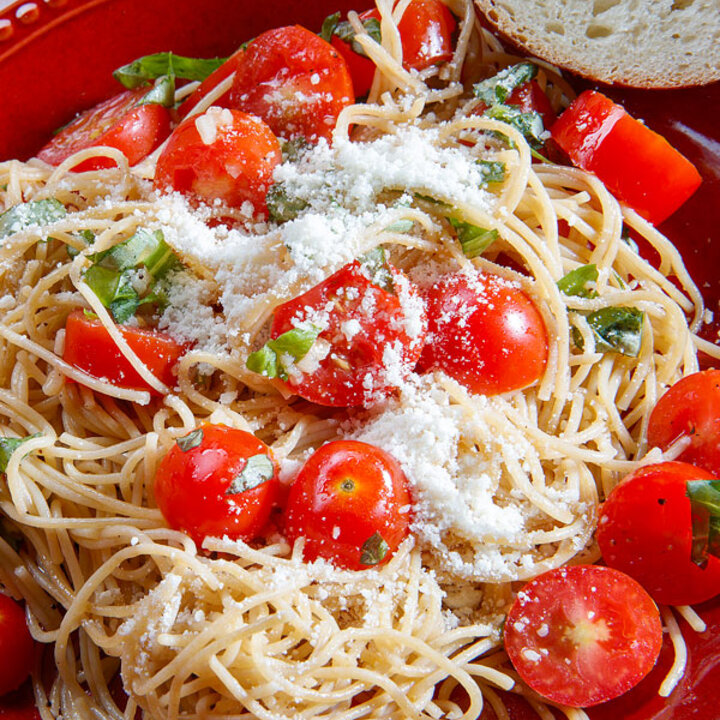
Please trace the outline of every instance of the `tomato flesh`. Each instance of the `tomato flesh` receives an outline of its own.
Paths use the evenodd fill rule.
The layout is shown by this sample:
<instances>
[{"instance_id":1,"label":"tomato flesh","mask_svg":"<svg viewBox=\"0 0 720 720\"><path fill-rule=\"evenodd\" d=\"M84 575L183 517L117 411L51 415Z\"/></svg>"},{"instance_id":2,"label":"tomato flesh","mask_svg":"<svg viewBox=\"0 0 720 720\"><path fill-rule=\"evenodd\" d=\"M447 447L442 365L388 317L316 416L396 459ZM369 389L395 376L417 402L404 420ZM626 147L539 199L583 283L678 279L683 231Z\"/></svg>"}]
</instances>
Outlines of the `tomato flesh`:
<instances>
[{"instance_id":1,"label":"tomato flesh","mask_svg":"<svg viewBox=\"0 0 720 720\"><path fill-rule=\"evenodd\" d=\"M549 571L535 578L520 591L507 617L504 634L506 651L517 671L529 686L550 700L574 707L591 706L619 696L638 683L654 666L662 644L662 628L657 607L640 585L628 576L612 568L590 565L578 565Z\"/></svg>"},{"instance_id":2,"label":"tomato flesh","mask_svg":"<svg viewBox=\"0 0 720 720\"><path fill-rule=\"evenodd\" d=\"M25 613L21 605L8 596L0 593L0 696L19 687L32 671L34 653L34 642L26 624Z\"/></svg>"},{"instance_id":3,"label":"tomato flesh","mask_svg":"<svg viewBox=\"0 0 720 720\"><path fill-rule=\"evenodd\" d=\"M123 152L132 167L152 152L170 133L170 115L168 109L157 104L137 105L147 92L147 88L124 92L109 99L82 114L61 131L39 151L38 157L49 164L56 166L78 151L95 146L110 146ZM80 172L115 167L115 162L108 158L93 158L82 162L72 168L74 172Z\"/></svg>"},{"instance_id":4,"label":"tomato flesh","mask_svg":"<svg viewBox=\"0 0 720 720\"><path fill-rule=\"evenodd\" d=\"M269 447L250 433L221 425L204 425L189 436L175 443L161 461L156 473L154 491L158 506L169 525L188 534L199 546L207 536L222 537L226 535L232 539L253 540L262 532L277 499L279 483L277 464ZM272 465L272 475L259 484L239 492L232 492L233 482L241 476L250 458L263 455Z\"/></svg>"},{"instance_id":5,"label":"tomato flesh","mask_svg":"<svg viewBox=\"0 0 720 720\"><path fill-rule=\"evenodd\" d=\"M678 439L685 437L691 438L690 445L679 455L678 459L703 468L720 478L720 370L705 370L682 378L662 396L651 413L648 426L648 444L665 450Z\"/></svg>"},{"instance_id":6,"label":"tomato flesh","mask_svg":"<svg viewBox=\"0 0 720 720\"><path fill-rule=\"evenodd\" d=\"M117 387L135 390L145 390L155 395L160 394L148 385L119 350L105 328L99 320L87 318L82 310L69 314L66 324L63 359L69 364L96 378L104 380ZM172 369L185 351L185 347L167 335L158 331L119 326L119 330L128 344L154 376L169 387L175 387L176 379Z\"/></svg>"},{"instance_id":7,"label":"tomato flesh","mask_svg":"<svg viewBox=\"0 0 720 720\"><path fill-rule=\"evenodd\" d=\"M340 112L354 101L352 82L345 62L331 45L313 33L299 26L289 26L271 30L261 34L249 44L244 54L238 58L235 77L230 98L230 106L262 118L277 135L289 139L302 137L310 141L330 138Z\"/></svg>"},{"instance_id":8,"label":"tomato flesh","mask_svg":"<svg viewBox=\"0 0 720 720\"><path fill-rule=\"evenodd\" d=\"M274 338L304 323L309 322L323 328L316 343L323 343L327 350L312 370L290 375L287 383L293 392L308 400L322 405L342 407L367 405L390 394L413 369L420 355L425 337L425 318L421 300L413 284L398 270L389 266L396 292L391 292L372 283L360 262L355 261L310 290L276 309L270 334Z\"/></svg>"},{"instance_id":9,"label":"tomato flesh","mask_svg":"<svg viewBox=\"0 0 720 720\"><path fill-rule=\"evenodd\" d=\"M704 569L692 561L692 530L690 502L686 494L686 484L688 480L710 479L714 476L703 469L681 462L666 462L643 467L628 475L609 495L602 507L597 533L597 538L605 563L634 577L658 603L675 605L696 604L720 595L720 558L710 556Z\"/></svg>"},{"instance_id":10,"label":"tomato flesh","mask_svg":"<svg viewBox=\"0 0 720 720\"><path fill-rule=\"evenodd\" d=\"M444 276L427 291L428 339L419 363L419 368L424 371L441 370L455 379L474 393L492 395L523 388L535 382L542 376L547 362L548 342L544 321L533 301L515 284L494 275L457 273Z\"/></svg>"},{"instance_id":11,"label":"tomato flesh","mask_svg":"<svg viewBox=\"0 0 720 720\"><path fill-rule=\"evenodd\" d=\"M406 478L398 462L389 454L377 447L361 442L348 440L328 443L315 452L305 464L291 486L285 516L285 529L289 542L294 543L300 536L305 538L304 557L307 562L323 557L339 567L356 570L387 562L410 530L410 497ZM363 547L377 532L388 547L381 556L364 556ZM373 560L368 563L362 562L363 558Z\"/></svg>"},{"instance_id":12,"label":"tomato flesh","mask_svg":"<svg viewBox=\"0 0 720 720\"><path fill-rule=\"evenodd\" d=\"M697 169L662 137L631 116L619 105L596 91L584 91L560 117L551 130L552 137L567 154L576 166L596 174L614 195L656 226L667 218L692 195L702 181Z\"/></svg>"},{"instance_id":13,"label":"tomato flesh","mask_svg":"<svg viewBox=\"0 0 720 720\"><path fill-rule=\"evenodd\" d=\"M252 216L267 217L266 194L273 181L273 170L281 161L282 155L279 143L268 126L260 119L239 111L212 107L204 114L188 118L176 128L158 160L154 181L158 190L173 189L196 200L211 203L218 200L230 207L242 207L245 202L252 206Z\"/></svg>"}]
</instances>

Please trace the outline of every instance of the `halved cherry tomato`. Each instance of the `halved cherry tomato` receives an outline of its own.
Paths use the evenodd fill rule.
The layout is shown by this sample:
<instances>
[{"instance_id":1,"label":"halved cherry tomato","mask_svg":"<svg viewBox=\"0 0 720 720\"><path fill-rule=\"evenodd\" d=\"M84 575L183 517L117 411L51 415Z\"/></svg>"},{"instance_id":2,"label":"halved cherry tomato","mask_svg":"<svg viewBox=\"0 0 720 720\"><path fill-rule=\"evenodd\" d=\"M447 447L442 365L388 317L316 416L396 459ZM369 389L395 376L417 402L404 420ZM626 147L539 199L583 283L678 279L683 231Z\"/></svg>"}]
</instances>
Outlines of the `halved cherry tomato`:
<instances>
[{"instance_id":1,"label":"halved cherry tomato","mask_svg":"<svg viewBox=\"0 0 720 720\"><path fill-rule=\"evenodd\" d=\"M158 506L169 525L190 535L199 546L207 536L222 537L250 541L257 537L263 529L277 498L279 485L277 464L269 447L250 433L221 425L204 425L185 437L178 439L162 460L156 472L154 491Z\"/></svg>"},{"instance_id":2,"label":"halved cherry tomato","mask_svg":"<svg viewBox=\"0 0 720 720\"><path fill-rule=\"evenodd\" d=\"M475 393L491 395L507 392L525 387L535 382L542 376L547 362L548 340L544 321L535 304L519 286L496 275L455 273L445 276L427 291L428 339L419 363L419 369L426 371L440 369Z\"/></svg>"},{"instance_id":3,"label":"halved cherry tomato","mask_svg":"<svg viewBox=\"0 0 720 720\"><path fill-rule=\"evenodd\" d=\"M551 129L552 137L569 156L574 165L596 174L614 195L652 223L658 224L670 215L691 196L703 180L695 167L662 137L631 116L621 107L600 93L588 90L582 93L560 117Z\"/></svg>"},{"instance_id":4,"label":"halved cherry tomato","mask_svg":"<svg viewBox=\"0 0 720 720\"><path fill-rule=\"evenodd\" d=\"M574 707L592 706L623 694L649 673L655 663L662 644L662 628L658 610L652 599L634 579L614 569L595 565L578 565L548 571L535 578L520 591L506 619L504 632L505 648L512 663L524 681L541 695L553 701Z\"/></svg>"},{"instance_id":5,"label":"halved cherry tomato","mask_svg":"<svg viewBox=\"0 0 720 720\"><path fill-rule=\"evenodd\" d=\"M314 347L314 367L303 369L303 363L288 378L287 383L292 391L304 398L322 405L343 407L366 405L390 394L413 369L421 352L425 334L425 320L422 302L413 284L399 270L387 265L394 288L390 290L374 284L364 266L355 260L312 289L276 309L271 330L272 339L307 322L323 329Z\"/></svg>"},{"instance_id":6,"label":"halved cherry tomato","mask_svg":"<svg viewBox=\"0 0 720 720\"><path fill-rule=\"evenodd\" d=\"M692 480L710 479L714 476L702 469L682 462L666 462L643 467L630 474L613 489L602 507L597 533L597 538L605 563L634 577L658 603L675 605L696 604L720 595L720 559L711 555L705 567L701 567L692 561L692 529L690 501L686 494L687 481Z\"/></svg>"},{"instance_id":7,"label":"halved cherry tomato","mask_svg":"<svg viewBox=\"0 0 720 720\"><path fill-rule=\"evenodd\" d=\"M311 562L321 556L339 567L358 570L387 562L409 531L411 501L406 478L398 462L384 450L359 441L335 441L325 445L315 452L305 464L291 486L285 516L285 532L291 544L301 537L305 538L304 559Z\"/></svg>"},{"instance_id":8,"label":"halved cherry tomato","mask_svg":"<svg viewBox=\"0 0 720 720\"><path fill-rule=\"evenodd\" d=\"M692 438L689 447L681 453L677 459L704 468L720 478L720 370L705 370L682 378L662 396L651 413L648 426L648 444L665 450L675 441L684 437Z\"/></svg>"},{"instance_id":9,"label":"halved cherry tomato","mask_svg":"<svg viewBox=\"0 0 720 720\"><path fill-rule=\"evenodd\" d=\"M0 696L0 720L42 720L35 703L35 699L31 682L28 680L17 690Z\"/></svg>"},{"instance_id":10,"label":"halved cherry tomato","mask_svg":"<svg viewBox=\"0 0 720 720\"><path fill-rule=\"evenodd\" d=\"M279 142L270 129L261 119L236 110L211 107L206 113L188 118L175 129L158 160L154 181L158 189L173 189L198 200L210 203L218 199L230 207L240 207L247 202L251 203L255 216L267 217L266 194L272 182L273 170L281 161L282 155Z\"/></svg>"},{"instance_id":11,"label":"halved cherry tomato","mask_svg":"<svg viewBox=\"0 0 720 720\"><path fill-rule=\"evenodd\" d=\"M261 117L276 134L288 139L302 137L310 141L330 137L340 112L354 101L352 82L345 62L331 45L301 26L288 26L264 32L251 42L243 55L238 58L230 102L230 106Z\"/></svg>"},{"instance_id":12,"label":"halved cherry tomato","mask_svg":"<svg viewBox=\"0 0 720 720\"><path fill-rule=\"evenodd\" d=\"M403 66L407 69L424 70L432 65L450 60L453 55L452 37L457 25L455 19L446 6L441 0L411 0L398 24L403 54ZM372 83L375 70L375 65L370 59L355 52L350 44L334 35L331 42L348 64L356 95L361 96L368 92ZM380 13L376 8L360 14L360 20L374 19L380 20Z\"/></svg>"},{"instance_id":13,"label":"halved cherry tomato","mask_svg":"<svg viewBox=\"0 0 720 720\"><path fill-rule=\"evenodd\" d=\"M516 106L523 112L536 112L540 114L543 120L544 127L549 128L556 120L556 116L549 99L536 80L530 80L514 89L506 99L507 104Z\"/></svg>"},{"instance_id":14,"label":"halved cherry tomato","mask_svg":"<svg viewBox=\"0 0 720 720\"><path fill-rule=\"evenodd\" d=\"M147 92L147 89L136 89L120 93L83 113L64 128L40 150L37 157L50 164L56 166L78 151L95 146L108 146L123 151L130 165L135 165L153 151L170 133L170 115L168 109L158 104L137 105ZM94 158L80 163L72 168L74 172L80 172L115 167L115 162L108 158Z\"/></svg>"},{"instance_id":15,"label":"halved cherry tomato","mask_svg":"<svg viewBox=\"0 0 720 720\"><path fill-rule=\"evenodd\" d=\"M145 382L129 362L121 353L100 321L86 317L82 310L69 314L66 324L63 359L71 365L98 379L103 379L118 387L139 390L146 390L154 394L159 394ZM186 348L167 335L158 331L119 326L119 330L131 348L157 378L170 387L174 387L176 380L173 369Z\"/></svg>"},{"instance_id":16,"label":"halved cherry tomato","mask_svg":"<svg viewBox=\"0 0 720 720\"><path fill-rule=\"evenodd\" d=\"M8 596L0 593L0 696L18 688L29 675L32 669L34 656L34 642L26 624L25 613L21 605Z\"/></svg>"}]
</instances>

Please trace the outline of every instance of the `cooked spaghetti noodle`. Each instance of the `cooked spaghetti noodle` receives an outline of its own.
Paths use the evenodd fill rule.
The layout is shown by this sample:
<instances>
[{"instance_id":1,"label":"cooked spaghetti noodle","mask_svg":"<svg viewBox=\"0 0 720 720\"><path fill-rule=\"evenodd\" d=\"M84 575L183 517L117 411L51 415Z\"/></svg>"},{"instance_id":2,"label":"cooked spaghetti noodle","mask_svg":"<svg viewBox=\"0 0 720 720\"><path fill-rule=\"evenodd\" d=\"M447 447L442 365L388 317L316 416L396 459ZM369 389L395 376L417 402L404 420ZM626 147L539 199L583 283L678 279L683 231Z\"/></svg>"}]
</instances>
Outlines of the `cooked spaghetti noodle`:
<instances>
[{"instance_id":1,"label":"cooked spaghetti noodle","mask_svg":"<svg viewBox=\"0 0 720 720\"><path fill-rule=\"evenodd\" d=\"M461 21L455 58L420 74L403 69L397 23L408 3L379 0L383 43L378 46L351 13L357 41L379 68L367 102L343 111L331 146L323 144L280 168L278 178L308 206L304 218L326 216L325 233L339 222L345 241L330 253L310 258L297 222L230 229L204 223L217 209L196 210L176 196L157 197L149 184L158 152L133 169L118 150L91 148L52 168L39 161L0 163L0 209L52 197L70 210L64 219L9 234L0 245L0 434L28 439L10 458L0 496L5 540L0 538L0 579L11 594L25 599L34 637L53 646L57 673L48 687L37 671L34 692L43 718L133 718L138 705L152 718L476 718L488 701L501 719L508 716L495 689L521 689L502 649L500 626L517 582L566 563L598 559L592 538L599 502L625 472L662 456L646 447L647 416L664 388L696 369L703 302L672 245L637 214L620 206L596 178L577 169L533 161L524 136L506 124L476 115L460 79L463 66L474 81L514 62L477 23L470 2L448 3ZM536 387L494 397L474 395L441 373L409 379L394 397L361 410L327 409L278 394L267 381L245 369L245 358L263 342L274 309L380 244L396 264L421 284L446 271L476 267L520 283L541 309L551 341L547 369ZM387 448L398 458L412 483L419 509L414 533L386 566L356 573L302 560L302 544L291 549L279 534L260 544L209 538L201 551L184 533L168 529L152 495L155 470L171 443L206 421L253 431L271 446L288 478L311 451L332 438L353 437ZM178 365L177 388L167 387L142 365L83 276L91 257L131 237L139 228L160 229L187 267L175 276L160 326L192 345ZM122 353L159 397L94 378L62 360L65 318L78 307L96 314ZM644 312L642 343L637 357L597 351L585 314L606 307L634 307ZM364 198L352 183L359 148L380 158L405 153L413 141L429 152L440 179L384 175ZM504 162L507 172L498 187L461 192L443 177L480 159ZM467 259L450 233L446 208L468 223L497 231L498 239L481 258ZM592 262L599 269L594 297L566 296L556 284L569 271ZM657 270L623 239L624 224L646 239L661 257ZM73 174L69 169L80 160L100 155L116 160L117 169ZM557 104L572 92L558 74L548 67L540 78ZM111 686L118 673L131 700L120 710ZM231 77L193 110L200 114L230 87ZM683 642L670 610L664 616L677 648ZM551 716L538 697L524 689L542 718ZM82 230L95 234L91 251L79 237ZM671 679L676 682L684 658L680 650ZM391 229L399 220L413 224L410 232ZM586 718L582 710L563 709L568 718Z\"/></svg>"}]
</instances>

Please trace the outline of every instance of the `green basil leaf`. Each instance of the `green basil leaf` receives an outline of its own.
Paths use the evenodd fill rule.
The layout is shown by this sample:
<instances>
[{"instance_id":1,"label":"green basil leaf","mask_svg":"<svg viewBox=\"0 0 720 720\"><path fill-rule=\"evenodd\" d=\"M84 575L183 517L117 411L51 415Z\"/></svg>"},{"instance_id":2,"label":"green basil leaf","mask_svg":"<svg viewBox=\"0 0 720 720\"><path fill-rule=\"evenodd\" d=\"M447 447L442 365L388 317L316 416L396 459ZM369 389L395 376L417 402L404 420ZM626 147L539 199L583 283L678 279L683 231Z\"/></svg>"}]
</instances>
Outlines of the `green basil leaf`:
<instances>
[{"instance_id":1,"label":"green basil leaf","mask_svg":"<svg viewBox=\"0 0 720 720\"><path fill-rule=\"evenodd\" d=\"M23 438L0 437L0 473L5 473L10 459L15 450L29 440L38 437L40 434L34 434Z\"/></svg>"},{"instance_id":2,"label":"green basil leaf","mask_svg":"<svg viewBox=\"0 0 720 720\"><path fill-rule=\"evenodd\" d=\"M289 357L294 362L300 361L310 350L322 330L314 325L306 328L294 328L269 341L259 350L249 355L246 362L246 367L251 371L269 378L279 377L285 381L288 377L287 369L283 364L285 359Z\"/></svg>"},{"instance_id":3,"label":"green basil leaf","mask_svg":"<svg viewBox=\"0 0 720 720\"><path fill-rule=\"evenodd\" d=\"M633 250L634 252L639 254L640 251L637 243L632 237L629 229L624 226L623 227L621 235L621 240Z\"/></svg>"},{"instance_id":4,"label":"green basil leaf","mask_svg":"<svg viewBox=\"0 0 720 720\"><path fill-rule=\"evenodd\" d=\"M366 540L361 549L360 563L364 565L377 565L383 561L389 551L389 547L387 543L380 534L379 532L375 532L371 537Z\"/></svg>"},{"instance_id":5,"label":"green basil leaf","mask_svg":"<svg viewBox=\"0 0 720 720\"><path fill-rule=\"evenodd\" d=\"M106 266L110 265L118 270L122 271L144 265L154 278L162 277L170 271L181 267L181 263L170 247L164 240L164 235L160 229L153 232L146 229L140 229L134 235L103 253L93 257L94 262L101 262Z\"/></svg>"},{"instance_id":6,"label":"green basil leaf","mask_svg":"<svg viewBox=\"0 0 720 720\"><path fill-rule=\"evenodd\" d=\"M110 310L116 322L121 323L125 322L134 315L139 305L139 296L129 279L127 273L112 269L96 264L87 269L84 274L85 281L104 306Z\"/></svg>"},{"instance_id":7,"label":"green basil leaf","mask_svg":"<svg viewBox=\"0 0 720 720\"><path fill-rule=\"evenodd\" d=\"M77 238L82 241L87 245L92 245L95 240L95 234L89 230L83 230L76 233L72 233L72 236ZM69 245L66 248L69 258L75 258L81 251Z\"/></svg>"},{"instance_id":8,"label":"green basil leaf","mask_svg":"<svg viewBox=\"0 0 720 720\"><path fill-rule=\"evenodd\" d=\"M469 258L473 258L482 254L499 236L497 229L486 229L457 219L453 217L447 217L453 228L455 228L464 253Z\"/></svg>"},{"instance_id":9,"label":"green basil leaf","mask_svg":"<svg viewBox=\"0 0 720 720\"><path fill-rule=\"evenodd\" d=\"M637 357L641 346L644 313L636 308L630 307L607 307L589 314L586 319L593 333L595 340L596 352L615 352L632 357ZM580 350L584 349L582 337L577 328L573 328L573 340Z\"/></svg>"},{"instance_id":10,"label":"green basil leaf","mask_svg":"<svg viewBox=\"0 0 720 720\"><path fill-rule=\"evenodd\" d=\"M340 21L341 13L338 11L326 17L322 24L321 30L319 34L322 39L329 43L331 40L337 26Z\"/></svg>"},{"instance_id":11,"label":"green basil leaf","mask_svg":"<svg viewBox=\"0 0 720 720\"><path fill-rule=\"evenodd\" d=\"M290 197L282 183L276 183L270 187L266 197L266 202L270 219L278 224L282 224L297 218L302 211L308 207L308 203L303 199L295 197Z\"/></svg>"},{"instance_id":12,"label":"green basil leaf","mask_svg":"<svg viewBox=\"0 0 720 720\"><path fill-rule=\"evenodd\" d=\"M597 281L598 277L598 272L595 264L588 264L579 267L571 271L558 281L557 285L561 292L569 296L576 296L586 298L596 297L597 293L586 288L587 283Z\"/></svg>"},{"instance_id":13,"label":"green basil leaf","mask_svg":"<svg viewBox=\"0 0 720 720\"><path fill-rule=\"evenodd\" d=\"M201 445L204 437L203 428L201 427L191 432L186 436L176 439L176 443L181 451L185 453Z\"/></svg>"},{"instance_id":14,"label":"green basil leaf","mask_svg":"<svg viewBox=\"0 0 720 720\"><path fill-rule=\"evenodd\" d=\"M446 207L451 207L448 203L437 199L431 196L416 192L412 194L414 195L415 199L427 202L436 205Z\"/></svg>"},{"instance_id":15,"label":"green basil leaf","mask_svg":"<svg viewBox=\"0 0 720 720\"><path fill-rule=\"evenodd\" d=\"M504 162L498 161L480 160L476 163L481 166L485 184L498 183L503 182L505 178L506 166Z\"/></svg>"},{"instance_id":16,"label":"green basil leaf","mask_svg":"<svg viewBox=\"0 0 720 720\"><path fill-rule=\"evenodd\" d=\"M116 323L122 324L135 315L140 303L139 295L127 278L127 274L123 273L120 276L118 285L115 296L108 307L111 312Z\"/></svg>"},{"instance_id":17,"label":"green basil leaf","mask_svg":"<svg viewBox=\"0 0 720 720\"><path fill-rule=\"evenodd\" d=\"M175 103L175 76L165 75L156 80L152 89L148 91L142 99L136 105L140 105L157 104L167 108L172 108Z\"/></svg>"},{"instance_id":18,"label":"green basil leaf","mask_svg":"<svg viewBox=\"0 0 720 720\"><path fill-rule=\"evenodd\" d=\"M501 71L494 76L478 83L473 86L474 95L487 105L503 104L514 89L531 80L537 75L538 70L537 66L529 62L522 62Z\"/></svg>"},{"instance_id":19,"label":"green basil leaf","mask_svg":"<svg viewBox=\"0 0 720 720\"><path fill-rule=\"evenodd\" d=\"M356 34L351 24L347 21L336 23L332 33L345 42L351 44L352 50L360 56L367 57L366 53L360 44L356 42L355 38ZM381 25L379 20L375 18L366 18L362 23L367 33L373 40L379 44L382 42L381 29Z\"/></svg>"},{"instance_id":20,"label":"green basil leaf","mask_svg":"<svg viewBox=\"0 0 720 720\"><path fill-rule=\"evenodd\" d=\"M391 269L387 257L386 251L381 246L376 247L359 258L360 263L366 271L372 283L383 290L393 295L397 294Z\"/></svg>"},{"instance_id":21,"label":"green basil leaf","mask_svg":"<svg viewBox=\"0 0 720 720\"><path fill-rule=\"evenodd\" d=\"M386 232L407 233L411 231L414 226L414 221L407 219L401 219L385 227L382 231Z\"/></svg>"},{"instance_id":22,"label":"green basil leaf","mask_svg":"<svg viewBox=\"0 0 720 720\"><path fill-rule=\"evenodd\" d=\"M272 479L275 473L275 468L270 458L264 454L260 454L249 457L243 469L232 481L230 485L225 491L225 495L235 495L252 489Z\"/></svg>"},{"instance_id":23,"label":"green basil leaf","mask_svg":"<svg viewBox=\"0 0 720 720\"><path fill-rule=\"evenodd\" d=\"M506 105L494 105L485 111L484 115L503 122L513 127L524 136L531 148L536 150L542 147L544 143L542 136L545 131L542 116L535 111L524 112L515 107Z\"/></svg>"},{"instance_id":24,"label":"green basil leaf","mask_svg":"<svg viewBox=\"0 0 720 720\"><path fill-rule=\"evenodd\" d=\"M691 504L692 522L692 550L691 558L696 564L702 567L706 565L709 555L720 557L720 480L691 480L686 483L686 492Z\"/></svg>"},{"instance_id":25,"label":"green basil leaf","mask_svg":"<svg viewBox=\"0 0 720 720\"><path fill-rule=\"evenodd\" d=\"M300 137L281 141L282 162L296 162L304 152L312 146L305 137Z\"/></svg>"},{"instance_id":26,"label":"green basil leaf","mask_svg":"<svg viewBox=\"0 0 720 720\"><path fill-rule=\"evenodd\" d=\"M128 89L133 89L149 83L162 76L172 76L194 81L202 81L225 62L226 58L201 59L185 57L168 52L162 52L141 57L128 64L121 67L114 71L112 76Z\"/></svg>"},{"instance_id":27,"label":"green basil leaf","mask_svg":"<svg viewBox=\"0 0 720 720\"><path fill-rule=\"evenodd\" d=\"M67 217L67 212L63 204L56 199L52 198L42 200L25 202L15 205L0 215L0 240L30 227L47 225Z\"/></svg>"}]
</instances>

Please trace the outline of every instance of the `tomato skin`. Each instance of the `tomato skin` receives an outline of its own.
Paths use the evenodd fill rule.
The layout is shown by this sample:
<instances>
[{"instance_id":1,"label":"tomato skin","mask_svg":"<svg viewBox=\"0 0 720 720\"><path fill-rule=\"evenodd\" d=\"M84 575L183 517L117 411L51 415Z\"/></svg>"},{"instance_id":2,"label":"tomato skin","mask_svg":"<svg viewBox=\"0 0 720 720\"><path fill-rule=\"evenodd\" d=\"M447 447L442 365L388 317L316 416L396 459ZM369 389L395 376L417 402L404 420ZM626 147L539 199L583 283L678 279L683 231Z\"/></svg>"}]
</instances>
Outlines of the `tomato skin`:
<instances>
[{"instance_id":1,"label":"tomato skin","mask_svg":"<svg viewBox=\"0 0 720 720\"><path fill-rule=\"evenodd\" d=\"M320 37L300 26L287 26L268 31L260 35L248 45L244 54L238 58L236 73L230 97L230 106L262 118L276 135L289 139L302 137L310 141L330 138L340 112L354 101L355 96L347 65L334 48Z\"/></svg>"},{"instance_id":2,"label":"tomato skin","mask_svg":"<svg viewBox=\"0 0 720 720\"><path fill-rule=\"evenodd\" d=\"M281 161L282 155L279 143L268 126L260 119L239 111L212 107L202 115L188 118L175 129L158 160L154 181L156 187L161 190L170 188L197 200L209 203L218 200L231 207L240 207L246 202L252 203L255 216L267 217L266 194L273 181L273 170ZM206 121L216 126L215 138L209 144L204 141L196 123Z\"/></svg>"},{"instance_id":3,"label":"tomato skin","mask_svg":"<svg viewBox=\"0 0 720 720\"><path fill-rule=\"evenodd\" d=\"M154 395L160 394L149 386L120 352L107 331L100 321L86 317L82 310L71 312L66 322L63 358L67 363L98 379L104 379L117 387L136 390L145 390ZM159 380L170 387L175 387L176 380L173 369L186 348L166 334L153 330L118 326L119 330L131 348Z\"/></svg>"},{"instance_id":4,"label":"tomato skin","mask_svg":"<svg viewBox=\"0 0 720 720\"><path fill-rule=\"evenodd\" d=\"M574 707L588 707L619 696L638 683L654 666L662 644L662 628L657 606L640 585L627 575L611 568L593 565L577 565L548 571L535 578L520 591L506 619L504 634L506 652L521 677L529 686L548 699Z\"/></svg>"},{"instance_id":5,"label":"tomato skin","mask_svg":"<svg viewBox=\"0 0 720 720\"><path fill-rule=\"evenodd\" d=\"M537 81L533 79L528 82L522 84L513 90L506 100L507 104L516 106L523 112L537 112L542 116L544 127L548 128L552 126L556 120L556 116L549 99Z\"/></svg>"},{"instance_id":6,"label":"tomato skin","mask_svg":"<svg viewBox=\"0 0 720 720\"><path fill-rule=\"evenodd\" d=\"M426 292L428 319L428 339L418 366L423 371L442 370L474 393L490 395L507 392L525 387L535 382L542 376L547 362L548 346L547 332L541 314L531 299L514 284L492 274L477 274L454 273L443 277Z\"/></svg>"},{"instance_id":7,"label":"tomato skin","mask_svg":"<svg viewBox=\"0 0 720 720\"><path fill-rule=\"evenodd\" d=\"M147 92L147 88L125 91L105 101L85 112L63 129L39 151L38 157L49 164L57 166L74 153L93 146L108 146L121 150L126 156L130 165L134 165L151 153L170 133L170 115L168 109L157 104L136 105ZM108 158L94 158L82 162L72 168L75 173L114 167L116 163Z\"/></svg>"},{"instance_id":8,"label":"tomato skin","mask_svg":"<svg viewBox=\"0 0 720 720\"><path fill-rule=\"evenodd\" d=\"M8 596L0 593L0 696L16 689L22 684L31 672L33 665L35 646L34 641L27 627L23 607Z\"/></svg>"},{"instance_id":9,"label":"tomato skin","mask_svg":"<svg viewBox=\"0 0 720 720\"><path fill-rule=\"evenodd\" d=\"M682 462L665 462L643 467L630 474L613 489L602 507L597 533L597 538L604 560L608 565L624 572L637 580L658 603L675 605L696 604L720 595L720 558L710 556L706 567L701 568L691 560L692 534L690 502L686 494L687 480L712 479L713 475L702 469Z\"/></svg>"},{"instance_id":10,"label":"tomato skin","mask_svg":"<svg viewBox=\"0 0 720 720\"><path fill-rule=\"evenodd\" d=\"M285 529L289 542L294 543L300 536L305 538L304 559L309 562L321 557L342 568L359 570L371 567L360 560L364 543L375 533L379 533L390 548L379 564L386 563L409 532L410 516L410 497L406 478L398 462L389 454L381 449L362 442L349 440L331 442L318 449L305 464L291 486L285 516Z\"/></svg>"},{"instance_id":11,"label":"tomato skin","mask_svg":"<svg viewBox=\"0 0 720 720\"><path fill-rule=\"evenodd\" d=\"M397 372L406 378L414 367L421 353L425 335L425 312L420 313L419 328L409 329L405 309L414 303L422 311L422 304L415 286L397 269L390 267L398 294L391 293L372 283L358 261L346 266L310 290L276 309L270 335L275 338L306 320L312 322L316 314L325 311L327 326L319 335L319 341L329 343L330 350L315 370L287 379L287 384L293 392L308 400L325 406L344 407L367 405L390 394L397 385ZM398 366L389 369L386 364L386 353L391 353ZM350 324L357 325L354 334L348 339L347 329Z\"/></svg>"},{"instance_id":12,"label":"tomato skin","mask_svg":"<svg viewBox=\"0 0 720 720\"><path fill-rule=\"evenodd\" d=\"M205 537L212 536L250 541L256 538L263 529L277 499L279 485L277 464L269 447L250 433L221 425L203 425L201 443L183 452L177 441L164 457L157 470L155 480L155 499L169 526L185 532L200 546ZM243 492L227 495L227 491L236 476L242 472L249 458L257 455L265 455L271 460L274 471L272 478Z\"/></svg>"},{"instance_id":13,"label":"tomato skin","mask_svg":"<svg viewBox=\"0 0 720 720\"><path fill-rule=\"evenodd\" d=\"M648 427L648 444L665 450L676 440L683 436L688 436L692 438L690 446L680 454L678 459L708 470L716 476L720 478L720 370L706 370L686 376L673 385L660 399L650 415Z\"/></svg>"},{"instance_id":14,"label":"tomato skin","mask_svg":"<svg viewBox=\"0 0 720 720\"><path fill-rule=\"evenodd\" d=\"M180 118L185 118L192 109L208 94L218 85L236 70L241 58L245 51L245 47L241 47L220 66L207 77L200 84L180 105L177 112ZM221 107L229 107L230 101L230 90L229 90L213 102L213 105Z\"/></svg>"},{"instance_id":15,"label":"tomato skin","mask_svg":"<svg viewBox=\"0 0 720 720\"><path fill-rule=\"evenodd\" d=\"M667 218L695 192L702 180L695 167L662 137L631 116L621 107L600 93L588 90L582 93L560 117L551 129L552 137L569 156L574 165L594 173L620 201L624 202L653 224L657 225Z\"/></svg>"}]
</instances>

